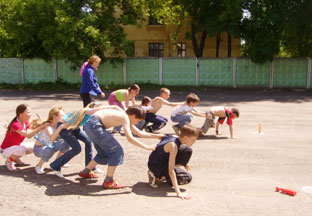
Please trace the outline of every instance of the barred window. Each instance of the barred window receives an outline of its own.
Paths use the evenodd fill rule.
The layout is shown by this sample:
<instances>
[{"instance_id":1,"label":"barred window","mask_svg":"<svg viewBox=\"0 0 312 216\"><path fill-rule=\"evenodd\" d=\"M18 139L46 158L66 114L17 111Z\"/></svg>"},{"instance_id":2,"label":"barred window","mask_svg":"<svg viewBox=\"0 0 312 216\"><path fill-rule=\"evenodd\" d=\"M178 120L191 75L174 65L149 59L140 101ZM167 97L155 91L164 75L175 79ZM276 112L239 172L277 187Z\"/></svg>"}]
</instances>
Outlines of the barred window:
<instances>
[{"instance_id":1,"label":"barred window","mask_svg":"<svg viewBox=\"0 0 312 216\"><path fill-rule=\"evenodd\" d=\"M164 47L163 43L149 43L149 56L152 57L163 57L164 55Z\"/></svg>"},{"instance_id":2,"label":"barred window","mask_svg":"<svg viewBox=\"0 0 312 216\"><path fill-rule=\"evenodd\" d=\"M178 42L180 43L177 43L177 56L180 57L185 57L186 55L186 43L182 42Z\"/></svg>"}]
</instances>

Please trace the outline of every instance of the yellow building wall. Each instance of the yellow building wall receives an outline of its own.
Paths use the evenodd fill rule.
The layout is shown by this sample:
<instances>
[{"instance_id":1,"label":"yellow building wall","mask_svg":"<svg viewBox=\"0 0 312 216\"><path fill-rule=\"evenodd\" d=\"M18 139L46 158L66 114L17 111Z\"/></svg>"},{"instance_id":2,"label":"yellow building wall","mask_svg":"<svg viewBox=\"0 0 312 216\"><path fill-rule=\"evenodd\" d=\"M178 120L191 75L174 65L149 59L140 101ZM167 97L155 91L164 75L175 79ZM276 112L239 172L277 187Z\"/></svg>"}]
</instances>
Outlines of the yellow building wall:
<instances>
[{"instance_id":1,"label":"yellow building wall","mask_svg":"<svg viewBox=\"0 0 312 216\"><path fill-rule=\"evenodd\" d=\"M186 57L195 57L191 40L186 39L186 33L190 31L190 26L186 25L182 26L179 33L176 41L174 41L174 37L176 33L177 27L176 25L148 25L148 22L146 21L141 28L134 26L126 26L125 31L127 34L127 39L135 41L135 57L145 57L149 56L149 43L164 43L164 57L177 57L177 51L175 42L182 42L186 43ZM207 37L205 42L205 46L203 54L203 57L216 57L216 37ZM219 57L227 57L228 50L228 46L227 42L228 38L227 33L221 33L221 40L219 50ZM238 57L241 55L240 44L240 39L234 38L232 36L232 57ZM200 41L198 39L198 44Z\"/></svg>"}]
</instances>

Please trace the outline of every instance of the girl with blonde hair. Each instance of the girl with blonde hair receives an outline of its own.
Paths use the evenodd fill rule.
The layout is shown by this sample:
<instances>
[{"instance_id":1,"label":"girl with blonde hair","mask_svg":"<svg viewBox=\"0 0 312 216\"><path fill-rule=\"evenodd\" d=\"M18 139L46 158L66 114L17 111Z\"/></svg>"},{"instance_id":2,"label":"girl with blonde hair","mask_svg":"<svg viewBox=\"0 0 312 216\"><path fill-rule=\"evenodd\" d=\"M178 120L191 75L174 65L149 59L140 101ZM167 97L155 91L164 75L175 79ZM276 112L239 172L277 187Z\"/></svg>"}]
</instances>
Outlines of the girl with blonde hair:
<instances>
[{"instance_id":1,"label":"girl with blonde hair","mask_svg":"<svg viewBox=\"0 0 312 216\"><path fill-rule=\"evenodd\" d=\"M50 122L50 126L48 126L33 137L36 139L34 150L34 154L41 159L35 167L36 174L45 174L43 164L49 160L55 152L59 151L57 158L61 156L65 151L69 149L69 145L62 139L59 136L60 131L70 125L66 123L62 124L58 127L58 123L64 116L64 111L62 107L53 107L49 112L48 118L46 122ZM45 122L40 119L36 119L31 122L31 128L34 129L38 127Z\"/></svg>"}]
</instances>

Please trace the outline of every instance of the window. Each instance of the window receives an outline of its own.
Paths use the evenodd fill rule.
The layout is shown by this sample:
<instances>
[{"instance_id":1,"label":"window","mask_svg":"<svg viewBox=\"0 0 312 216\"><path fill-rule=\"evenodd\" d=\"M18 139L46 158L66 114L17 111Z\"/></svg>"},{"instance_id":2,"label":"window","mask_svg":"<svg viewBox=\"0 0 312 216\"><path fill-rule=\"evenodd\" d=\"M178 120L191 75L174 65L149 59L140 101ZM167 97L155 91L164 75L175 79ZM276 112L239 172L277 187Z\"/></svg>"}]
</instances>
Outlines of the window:
<instances>
[{"instance_id":1,"label":"window","mask_svg":"<svg viewBox=\"0 0 312 216\"><path fill-rule=\"evenodd\" d=\"M164 24L157 19L157 18L151 16L150 15L148 24L151 25L162 25ZM161 18L162 20L162 17Z\"/></svg>"},{"instance_id":2,"label":"window","mask_svg":"<svg viewBox=\"0 0 312 216\"><path fill-rule=\"evenodd\" d=\"M163 57L164 55L164 47L163 43L149 43L149 56L152 57Z\"/></svg>"},{"instance_id":3,"label":"window","mask_svg":"<svg viewBox=\"0 0 312 216\"><path fill-rule=\"evenodd\" d=\"M180 57L185 57L186 55L186 43L182 42L178 42L180 43L177 43L177 56Z\"/></svg>"}]
</instances>

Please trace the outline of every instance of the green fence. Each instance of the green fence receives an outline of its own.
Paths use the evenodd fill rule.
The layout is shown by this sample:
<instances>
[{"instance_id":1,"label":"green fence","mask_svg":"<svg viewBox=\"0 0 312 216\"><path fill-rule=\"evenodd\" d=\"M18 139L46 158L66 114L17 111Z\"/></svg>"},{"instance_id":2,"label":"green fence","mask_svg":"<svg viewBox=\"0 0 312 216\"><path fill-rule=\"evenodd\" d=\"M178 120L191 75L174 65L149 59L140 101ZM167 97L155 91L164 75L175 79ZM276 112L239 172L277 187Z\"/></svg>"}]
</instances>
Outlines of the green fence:
<instances>
[{"instance_id":1,"label":"green fence","mask_svg":"<svg viewBox=\"0 0 312 216\"><path fill-rule=\"evenodd\" d=\"M185 58L128 58L122 63L111 64L109 61L102 62L96 72L99 85L142 83L161 84L169 86L196 86L219 87L245 87L296 88L311 88L312 77L311 74L311 59L274 59L272 63L259 64L253 63L249 58L215 58L207 59ZM55 60L48 62L38 59L1 58L0 61L0 83L20 84L27 83L54 82L57 80L62 80L69 83L81 83L81 78L78 71L81 69L72 70L70 63L63 60Z\"/></svg>"},{"instance_id":2,"label":"green fence","mask_svg":"<svg viewBox=\"0 0 312 216\"><path fill-rule=\"evenodd\" d=\"M236 85L239 86L253 86L270 87L270 67L271 69L270 63L260 64L253 63L250 59L244 58L242 59L237 59L236 68Z\"/></svg>"},{"instance_id":3,"label":"green fence","mask_svg":"<svg viewBox=\"0 0 312 216\"><path fill-rule=\"evenodd\" d=\"M170 86L170 85L191 86L195 86L196 84L196 59L186 59L188 58L182 59L169 58L167 59L162 59L162 84Z\"/></svg>"},{"instance_id":4,"label":"green fence","mask_svg":"<svg viewBox=\"0 0 312 216\"><path fill-rule=\"evenodd\" d=\"M15 58L0 58L0 82L3 83L7 83L12 84L21 83L23 82L22 63L23 62L21 59Z\"/></svg>"},{"instance_id":5,"label":"green fence","mask_svg":"<svg viewBox=\"0 0 312 216\"><path fill-rule=\"evenodd\" d=\"M200 59L199 62L199 84L202 86L206 86L229 87L233 86L233 59L231 58L225 58L221 59Z\"/></svg>"}]
</instances>

